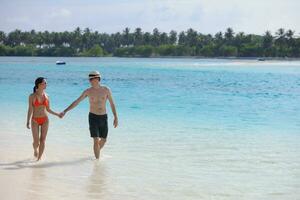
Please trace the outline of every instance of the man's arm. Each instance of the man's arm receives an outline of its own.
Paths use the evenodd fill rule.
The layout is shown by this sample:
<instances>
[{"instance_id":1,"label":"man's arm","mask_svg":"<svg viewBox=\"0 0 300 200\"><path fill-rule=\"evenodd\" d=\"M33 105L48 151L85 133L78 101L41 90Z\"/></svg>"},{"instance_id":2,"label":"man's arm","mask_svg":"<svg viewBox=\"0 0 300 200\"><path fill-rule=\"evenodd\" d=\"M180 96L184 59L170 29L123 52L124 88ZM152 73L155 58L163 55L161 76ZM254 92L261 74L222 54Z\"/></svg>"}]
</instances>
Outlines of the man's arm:
<instances>
[{"instance_id":1,"label":"man's arm","mask_svg":"<svg viewBox=\"0 0 300 200\"><path fill-rule=\"evenodd\" d=\"M111 91L108 87L107 90L108 88L108 98L111 108L112 111L114 116L114 122L113 124L115 128L118 126L118 119L115 105L113 99Z\"/></svg>"},{"instance_id":2,"label":"man's arm","mask_svg":"<svg viewBox=\"0 0 300 200\"><path fill-rule=\"evenodd\" d=\"M64 116L65 113L66 115L66 111L67 112L75 107L84 99L88 96L88 90L85 90L78 99L77 99L72 103L62 112Z\"/></svg>"}]
</instances>

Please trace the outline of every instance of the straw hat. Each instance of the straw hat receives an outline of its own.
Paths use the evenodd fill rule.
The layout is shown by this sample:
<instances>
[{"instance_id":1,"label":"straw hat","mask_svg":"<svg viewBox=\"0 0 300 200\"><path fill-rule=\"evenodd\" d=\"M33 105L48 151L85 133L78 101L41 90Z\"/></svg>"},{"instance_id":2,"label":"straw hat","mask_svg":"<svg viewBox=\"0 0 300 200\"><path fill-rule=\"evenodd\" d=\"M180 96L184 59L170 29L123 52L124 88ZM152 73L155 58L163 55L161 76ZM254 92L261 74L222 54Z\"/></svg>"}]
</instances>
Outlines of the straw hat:
<instances>
[{"instance_id":1,"label":"straw hat","mask_svg":"<svg viewBox=\"0 0 300 200\"><path fill-rule=\"evenodd\" d=\"M88 76L89 76L89 79L94 78L101 78L101 76L99 72L97 71L94 71L90 72Z\"/></svg>"}]
</instances>

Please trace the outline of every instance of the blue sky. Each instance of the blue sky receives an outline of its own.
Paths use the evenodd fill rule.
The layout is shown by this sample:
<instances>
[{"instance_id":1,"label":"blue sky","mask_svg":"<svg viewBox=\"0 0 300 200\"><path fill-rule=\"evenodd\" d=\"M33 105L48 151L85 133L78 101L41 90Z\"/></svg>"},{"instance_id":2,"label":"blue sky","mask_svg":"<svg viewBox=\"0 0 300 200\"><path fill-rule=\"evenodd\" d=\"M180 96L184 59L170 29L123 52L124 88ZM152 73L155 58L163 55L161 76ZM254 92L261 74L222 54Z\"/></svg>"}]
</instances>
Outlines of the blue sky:
<instances>
[{"instance_id":1,"label":"blue sky","mask_svg":"<svg viewBox=\"0 0 300 200\"><path fill-rule=\"evenodd\" d=\"M223 31L228 27L232 27L235 32L239 32L263 34L268 29L274 34L278 28L293 29L298 36L300 33L300 0L192 0L133 0L129 1L121 0L41 0L0 0L1 4L0 9L0 30L7 32L17 29L26 30L34 29L40 31L48 30L51 31L72 31L77 27L84 28L88 27L94 31L112 33L123 30L127 26L133 31L136 27L140 27L144 31L151 31L156 27L161 31L168 32L172 30L180 31L192 28L202 33L215 33L219 31Z\"/></svg>"}]
</instances>

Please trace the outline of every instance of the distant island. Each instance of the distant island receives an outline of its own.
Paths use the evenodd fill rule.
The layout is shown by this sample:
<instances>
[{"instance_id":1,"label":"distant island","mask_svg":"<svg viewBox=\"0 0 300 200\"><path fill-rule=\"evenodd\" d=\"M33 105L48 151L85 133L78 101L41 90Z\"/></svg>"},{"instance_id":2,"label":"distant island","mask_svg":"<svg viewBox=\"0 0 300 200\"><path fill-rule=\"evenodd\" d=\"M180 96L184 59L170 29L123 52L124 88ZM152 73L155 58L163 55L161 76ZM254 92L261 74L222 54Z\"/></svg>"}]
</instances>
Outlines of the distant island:
<instances>
[{"instance_id":1,"label":"distant island","mask_svg":"<svg viewBox=\"0 0 300 200\"><path fill-rule=\"evenodd\" d=\"M82 30L78 27L74 31L70 32L66 31L62 32L52 32L46 31L42 32L17 30L7 33L0 31L0 56L60 56L67 57L76 56L99 57L105 56L128 57L237 57L262 57L266 58L270 57L285 58L300 58L300 37L295 36L294 31L280 28L273 36L270 31L266 31L264 35L246 34L242 32L234 33L233 28L227 28L225 32L219 32L214 35L199 33L191 28L186 31L178 33L172 30L168 33L160 32L156 27L152 33L148 32L143 32L141 28L137 28L131 32L129 28L125 28L122 32L112 33L114 34L100 33L97 31L92 31L88 28Z\"/></svg>"}]
</instances>

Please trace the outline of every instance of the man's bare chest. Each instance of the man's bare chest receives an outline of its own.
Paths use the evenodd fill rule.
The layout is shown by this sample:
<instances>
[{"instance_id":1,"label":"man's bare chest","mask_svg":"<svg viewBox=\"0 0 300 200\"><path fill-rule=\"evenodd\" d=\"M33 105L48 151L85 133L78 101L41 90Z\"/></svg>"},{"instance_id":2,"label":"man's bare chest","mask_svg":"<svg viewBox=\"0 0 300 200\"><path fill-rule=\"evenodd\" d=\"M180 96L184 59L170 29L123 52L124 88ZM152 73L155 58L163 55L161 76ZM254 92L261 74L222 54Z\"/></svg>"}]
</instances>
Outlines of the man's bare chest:
<instances>
[{"instance_id":1,"label":"man's bare chest","mask_svg":"<svg viewBox=\"0 0 300 200\"><path fill-rule=\"evenodd\" d=\"M103 91L99 90L101 91L93 91L89 93L88 98L89 96L89 101L91 102L98 103L105 102L106 98L107 98L107 94Z\"/></svg>"}]
</instances>

